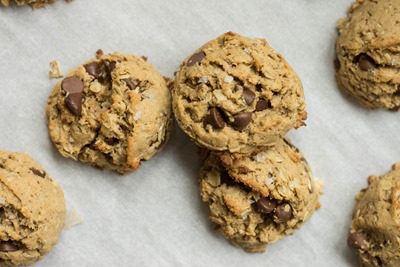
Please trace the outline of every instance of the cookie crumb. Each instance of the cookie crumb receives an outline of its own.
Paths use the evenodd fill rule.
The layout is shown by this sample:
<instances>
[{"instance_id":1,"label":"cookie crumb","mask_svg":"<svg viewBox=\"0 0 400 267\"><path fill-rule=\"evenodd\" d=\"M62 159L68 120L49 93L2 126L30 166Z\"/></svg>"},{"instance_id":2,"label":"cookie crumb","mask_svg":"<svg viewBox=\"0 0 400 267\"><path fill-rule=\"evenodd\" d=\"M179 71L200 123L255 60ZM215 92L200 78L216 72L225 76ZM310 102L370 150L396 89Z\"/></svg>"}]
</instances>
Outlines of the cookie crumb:
<instances>
[{"instance_id":1,"label":"cookie crumb","mask_svg":"<svg viewBox=\"0 0 400 267\"><path fill-rule=\"evenodd\" d=\"M82 217L78 211L74 208L72 208L69 212L65 222L64 229L68 230L69 229L72 227L77 225L83 223L83 221Z\"/></svg>"},{"instance_id":2,"label":"cookie crumb","mask_svg":"<svg viewBox=\"0 0 400 267\"><path fill-rule=\"evenodd\" d=\"M59 78L63 77L63 75L60 69L60 68L59 64L57 60L54 60L49 63L50 65L51 70L50 70L48 75L49 75L50 78Z\"/></svg>"}]
</instances>

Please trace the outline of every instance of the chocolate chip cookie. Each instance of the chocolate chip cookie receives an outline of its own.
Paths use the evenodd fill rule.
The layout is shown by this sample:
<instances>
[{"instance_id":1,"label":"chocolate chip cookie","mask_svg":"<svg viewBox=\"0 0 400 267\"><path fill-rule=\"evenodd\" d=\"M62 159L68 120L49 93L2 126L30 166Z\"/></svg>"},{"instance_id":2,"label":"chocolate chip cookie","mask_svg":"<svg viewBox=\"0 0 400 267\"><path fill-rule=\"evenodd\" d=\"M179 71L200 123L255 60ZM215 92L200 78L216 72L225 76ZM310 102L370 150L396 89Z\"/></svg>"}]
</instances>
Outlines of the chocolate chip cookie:
<instances>
[{"instance_id":1,"label":"chocolate chip cookie","mask_svg":"<svg viewBox=\"0 0 400 267\"><path fill-rule=\"evenodd\" d=\"M167 82L151 65L146 62L146 58L115 53L107 55L99 54L97 58L89 60L83 65L69 72L66 78L56 84L48 99L47 111L49 133L51 138L58 150L64 157L69 157L102 168L114 170L120 173L127 173L139 168L141 160L148 160L156 154L167 141L172 125L172 114L170 94Z\"/></svg>"},{"instance_id":2,"label":"chocolate chip cookie","mask_svg":"<svg viewBox=\"0 0 400 267\"><path fill-rule=\"evenodd\" d=\"M301 152L286 139L279 139L274 146L249 155L237 154L232 154L225 152L211 152L205 161L200 173L201 196L203 201L208 203L211 212L210 220L217 224L223 235L235 245L241 247L249 252L261 252L265 251L266 246L286 236L291 234L310 218L314 210L320 207L319 198L321 193L322 183L313 179L309 166Z\"/></svg>"},{"instance_id":3,"label":"chocolate chip cookie","mask_svg":"<svg viewBox=\"0 0 400 267\"><path fill-rule=\"evenodd\" d=\"M15 266L32 264L43 257L53 248L57 241L64 224L66 210L64 196L60 186L44 171L42 167L26 154L22 154L5 151L0 151L0 266Z\"/></svg>"},{"instance_id":4,"label":"chocolate chip cookie","mask_svg":"<svg viewBox=\"0 0 400 267\"><path fill-rule=\"evenodd\" d=\"M176 74L172 93L174 114L181 128L199 145L211 150L226 151L243 153L251 151L255 148L270 145L292 128L297 128L303 125L306 118L305 106L302 85L297 75L281 55L269 46L264 39L252 39L228 32L202 46L190 56L184 60Z\"/></svg>"},{"instance_id":5,"label":"chocolate chip cookie","mask_svg":"<svg viewBox=\"0 0 400 267\"><path fill-rule=\"evenodd\" d=\"M400 266L400 246L399 242L400 232L400 162L393 166L391 171L381 176L370 176L368 180L369 184L368 188L364 189L357 195L356 200L348 243L352 247L358 251L361 265L365 267L381 266L390 267L396 267Z\"/></svg>"},{"instance_id":6,"label":"chocolate chip cookie","mask_svg":"<svg viewBox=\"0 0 400 267\"><path fill-rule=\"evenodd\" d=\"M400 41L400 13L398 9L400 5L400 0L381 0L377 1L367 0L357 0L350 8L348 14L348 18L340 20L338 24L338 31L339 33L336 44L336 52L337 56L336 73L337 82L341 88L352 96L362 105L368 108L382 108L392 110L398 110L400 106L400 49L398 45Z\"/></svg>"}]
</instances>

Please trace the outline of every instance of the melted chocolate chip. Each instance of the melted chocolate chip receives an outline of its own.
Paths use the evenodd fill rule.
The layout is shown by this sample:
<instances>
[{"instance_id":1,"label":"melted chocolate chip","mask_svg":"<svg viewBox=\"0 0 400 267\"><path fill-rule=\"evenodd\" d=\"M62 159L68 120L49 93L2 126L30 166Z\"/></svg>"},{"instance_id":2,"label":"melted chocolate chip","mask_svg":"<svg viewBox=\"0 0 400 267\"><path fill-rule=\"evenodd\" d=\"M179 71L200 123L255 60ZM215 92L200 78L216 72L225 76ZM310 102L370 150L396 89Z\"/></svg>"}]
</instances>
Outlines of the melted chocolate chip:
<instances>
[{"instance_id":1,"label":"melted chocolate chip","mask_svg":"<svg viewBox=\"0 0 400 267\"><path fill-rule=\"evenodd\" d=\"M135 90L137 86L135 85L133 80L130 78L125 78L127 79L123 79L123 80L126 84L129 89L131 90Z\"/></svg>"},{"instance_id":2,"label":"melted chocolate chip","mask_svg":"<svg viewBox=\"0 0 400 267\"><path fill-rule=\"evenodd\" d=\"M10 241L0 241L0 251L3 252L13 252L19 250L16 244L14 243L16 242Z\"/></svg>"},{"instance_id":3,"label":"melted chocolate chip","mask_svg":"<svg viewBox=\"0 0 400 267\"><path fill-rule=\"evenodd\" d=\"M260 99L256 104L255 112L256 111L261 111L272 107L270 101L264 99Z\"/></svg>"},{"instance_id":4,"label":"melted chocolate chip","mask_svg":"<svg viewBox=\"0 0 400 267\"><path fill-rule=\"evenodd\" d=\"M45 178L46 174L46 172L42 171L39 170L34 168L30 168L30 169L32 172L34 174L43 178Z\"/></svg>"},{"instance_id":5,"label":"melted chocolate chip","mask_svg":"<svg viewBox=\"0 0 400 267\"><path fill-rule=\"evenodd\" d=\"M252 113L250 112L243 112L234 116L234 120L233 127L234 129L240 131L246 128L247 126L251 121L252 117Z\"/></svg>"},{"instance_id":6,"label":"melted chocolate chip","mask_svg":"<svg viewBox=\"0 0 400 267\"><path fill-rule=\"evenodd\" d=\"M244 88L242 95L247 105L251 105L253 103L256 96L256 94L251 90L246 88L245 90Z\"/></svg>"},{"instance_id":7,"label":"melted chocolate chip","mask_svg":"<svg viewBox=\"0 0 400 267\"><path fill-rule=\"evenodd\" d=\"M75 94L70 94L64 99L65 103L70 111L76 116L80 116L82 111L82 106L83 94L81 93L73 93Z\"/></svg>"},{"instance_id":8,"label":"melted chocolate chip","mask_svg":"<svg viewBox=\"0 0 400 267\"><path fill-rule=\"evenodd\" d=\"M214 107L208 111L208 113L204 119L204 125L206 125L210 124L213 128L217 129L221 129L225 127L225 122L218 108Z\"/></svg>"},{"instance_id":9,"label":"melted chocolate chip","mask_svg":"<svg viewBox=\"0 0 400 267\"><path fill-rule=\"evenodd\" d=\"M257 202L257 207L259 212L266 214L268 214L272 212L275 208L276 207L276 203L268 198L264 197L261 197Z\"/></svg>"},{"instance_id":10,"label":"melted chocolate chip","mask_svg":"<svg viewBox=\"0 0 400 267\"><path fill-rule=\"evenodd\" d=\"M276 220L278 223L282 223L286 222L290 220L292 216L292 209L289 204L285 204L287 203L277 206L275 210Z\"/></svg>"},{"instance_id":11,"label":"melted chocolate chip","mask_svg":"<svg viewBox=\"0 0 400 267\"><path fill-rule=\"evenodd\" d=\"M78 93L82 93L84 88L84 87L83 83L79 77L75 76L71 76L64 79L61 84L61 88L66 92L70 94Z\"/></svg>"},{"instance_id":12,"label":"melted chocolate chip","mask_svg":"<svg viewBox=\"0 0 400 267\"><path fill-rule=\"evenodd\" d=\"M88 73L92 76L97 79L101 78L103 76L102 65L100 63L96 62L91 62L91 63L84 65L84 67Z\"/></svg>"},{"instance_id":13,"label":"melted chocolate chip","mask_svg":"<svg viewBox=\"0 0 400 267\"><path fill-rule=\"evenodd\" d=\"M349 235L347 242L349 246L355 249L366 251L368 248L367 236L363 233L358 232L354 232Z\"/></svg>"},{"instance_id":14,"label":"melted chocolate chip","mask_svg":"<svg viewBox=\"0 0 400 267\"><path fill-rule=\"evenodd\" d=\"M187 66L190 66L188 67L195 65L196 63L201 61L206 55L203 51L199 51L201 52L192 55L187 62Z\"/></svg>"},{"instance_id":15,"label":"melted chocolate chip","mask_svg":"<svg viewBox=\"0 0 400 267\"><path fill-rule=\"evenodd\" d=\"M356 57L355 60L355 61L358 65L361 70L366 71L377 68L377 64L375 62L371 57L364 53L362 53Z\"/></svg>"}]
</instances>

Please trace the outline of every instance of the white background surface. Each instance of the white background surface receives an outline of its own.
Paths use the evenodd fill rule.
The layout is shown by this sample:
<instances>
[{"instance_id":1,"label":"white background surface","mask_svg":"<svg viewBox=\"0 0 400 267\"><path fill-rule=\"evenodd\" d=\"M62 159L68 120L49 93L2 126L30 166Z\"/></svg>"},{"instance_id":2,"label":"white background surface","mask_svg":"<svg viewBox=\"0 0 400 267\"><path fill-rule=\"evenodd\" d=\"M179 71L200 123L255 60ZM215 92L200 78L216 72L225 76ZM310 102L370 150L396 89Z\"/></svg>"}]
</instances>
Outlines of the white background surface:
<instances>
[{"instance_id":1,"label":"white background surface","mask_svg":"<svg viewBox=\"0 0 400 267\"><path fill-rule=\"evenodd\" d=\"M357 266L356 256L348 249L346 242L355 194L366 185L368 175L386 173L394 162L400 161L400 114L381 110L370 111L360 107L338 90L334 76L334 44L336 36L335 21L344 16L352 0L267 0L211 1L157 0L135 1L76 0L70 4L60 1L55 4L33 12L29 7L0 9L0 149L29 153L37 161L62 185L69 209L76 208L84 218L84 223L63 232L59 242L52 252L35 266L315 266ZM56 80L48 79L49 61L58 59L64 73L94 56L97 49L101 48L106 53L117 51L148 56L150 62L165 76L171 77L183 59L204 43L227 31L233 31L246 36L266 38L270 45L283 54L301 78L305 91L308 115L307 126L290 132L291 139L304 153L312 167L315 176L323 178L325 185L321 208L300 231L272 245L262 254L248 254L232 246L216 231L208 220L208 207L200 201L197 177L199 163L195 145L176 127L170 141L163 151L132 174L122 176L109 171L102 171L64 158L58 153L48 137L45 114L47 96Z\"/></svg>"}]
</instances>

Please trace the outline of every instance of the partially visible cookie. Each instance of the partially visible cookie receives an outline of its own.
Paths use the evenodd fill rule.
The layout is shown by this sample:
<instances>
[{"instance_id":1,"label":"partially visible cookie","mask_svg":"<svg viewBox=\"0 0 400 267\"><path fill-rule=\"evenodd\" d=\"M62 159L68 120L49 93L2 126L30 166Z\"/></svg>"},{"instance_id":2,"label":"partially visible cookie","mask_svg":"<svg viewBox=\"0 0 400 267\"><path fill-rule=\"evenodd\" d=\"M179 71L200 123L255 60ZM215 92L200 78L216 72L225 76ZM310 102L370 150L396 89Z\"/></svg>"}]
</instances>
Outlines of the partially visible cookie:
<instances>
[{"instance_id":1,"label":"partially visible cookie","mask_svg":"<svg viewBox=\"0 0 400 267\"><path fill-rule=\"evenodd\" d=\"M184 60L176 74L173 90L173 107L175 116L182 129L199 145L211 150L236 152L243 153L251 151L256 148L270 145L292 128L297 128L303 125L306 118L303 90L299 78L283 57L276 51L263 39L251 39L234 33L228 32L205 44Z\"/></svg>"},{"instance_id":2,"label":"partially visible cookie","mask_svg":"<svg viewBox=\"0 0 400 267\"><path fill-rule=\"evenodd\" d=\"M220 230L229 241L249 252L261 252L265 251L266 246L286 236L291 234L310 218L314 210L320 207L319 198L323 184L314 180L308 164L298 149L291 145L289 141L280 139L275 146L251 155L246 155L211 152L200 171L201 196L203 201L209 204L211 214L209 219L217 224Z\"/></svg>"},{"instance_id":3,"label":"partially visible cookie","mask_svg":"<svg viewBox=\"0 0 400 267\"><path fill-rule=\"evenodd\" d=\"M353 215L348 243L352 247L358 250L361 265L365 267L381 266L390 267L396 267L400 266L400 245L399 241L400 233L400 163L396 163L393 167L391 171L379 177L373 176L369 177L369 184L368 188L364 189L357 195Z\"/></svg>"},{"instance_id":4,"label":"partially visible cookie","mask_svg":"<svg viewBox=\"0 0 400 267\"><path fill-rule=\"evenodd\" d=\"M142 160L148 160L158 152L166 142L172 127L172 114L170 94L167 82L145 59L131 55L124 55L115 53L107 55L98 54L98 58L89 60L82 66L70 71L66 78L56 84L48 99L47 112L49 132L52 140L61 154L65 157L69 157L102 168L106 168L123 173L131 172L139 167Z\"/></svg>"},{"instance_id":5,"label":"partially visible cookie","mask_svg":"<svg viewBox=\"0 0 400 267\"><path fill-rule=\"evenodd\" d=\"M57 0L0 0L0 3L4 6L8 7L10 4L14 2L16 5L20 6L29 5L33 7L31 8L37 9L35 8L40 8L46 5L47 4L53 3ZM71 2L73 0L66 0L67 2Z\"/></svg>"},{"instance_id":6,"label":"partially visible cookie","mask_svg":"<svg viewBox=\"0 0 400 267\"><path fill-rule=\"evenodd\" d=\"M11 266L28 265L33 263L45 256L54 246L57 242L65 220L66 207L63 193L59 185L44 171L42 167L26 154L22 154L5 151L0 151L0 266Z\"/></svg>"},{"instance_id":7,"label":"partially visible cookie","mask_svg":"<svg viewBox=\"0 0 400 267\"><path fill-rule=\"evenodd\" d=\"M367 0L357 0L349 10L348 18L338 22L338 30L339 34L336 43L336 52L337 56L336 73L337 82L341 88L352 96L362 105L371 109L378 108L382 108L392 110L398 110L400 106L400 50L399 46L400 40L400 13L398 9L400 5L400 0L381 0L377 1Z\"/></svg>"}]
</instances>

